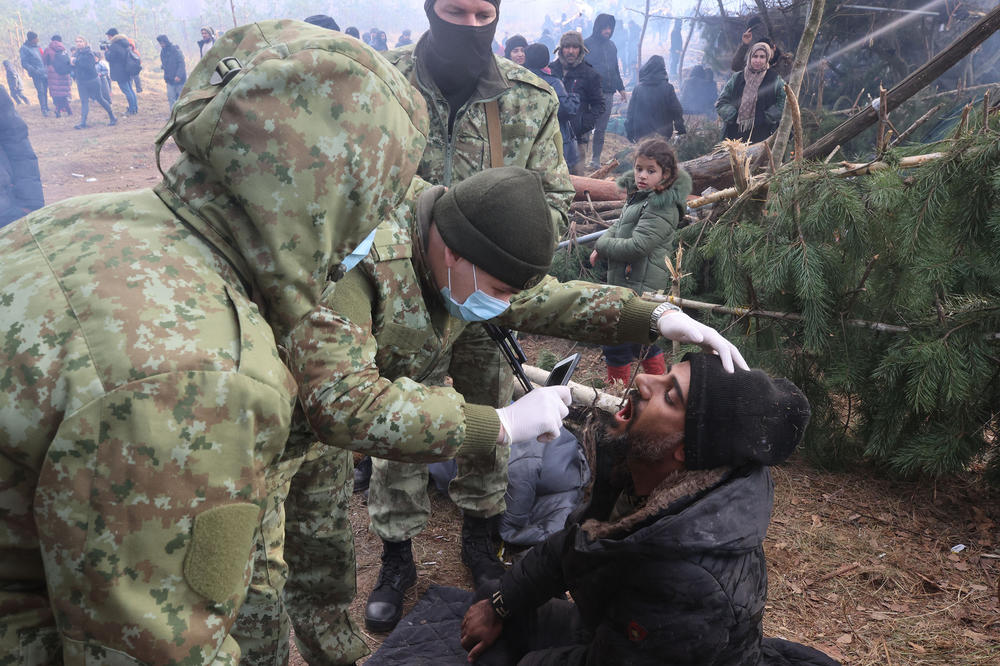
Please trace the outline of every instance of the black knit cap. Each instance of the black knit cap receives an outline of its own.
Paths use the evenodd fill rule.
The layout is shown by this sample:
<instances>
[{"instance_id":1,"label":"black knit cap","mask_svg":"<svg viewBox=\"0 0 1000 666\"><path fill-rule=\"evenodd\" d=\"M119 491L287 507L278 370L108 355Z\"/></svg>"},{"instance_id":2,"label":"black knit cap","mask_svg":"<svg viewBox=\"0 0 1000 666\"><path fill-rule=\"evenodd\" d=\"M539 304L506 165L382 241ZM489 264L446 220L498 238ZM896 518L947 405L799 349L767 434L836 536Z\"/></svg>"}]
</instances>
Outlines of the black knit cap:
<instances>
[{"instance_id":1,"label":"black knit cap","mask_svg":"<svg viewBox=\"0 0 1000 666\"><path fill-rule=\"evenodd\" d=\"M535 43L528 46L525 50L525 67L532 69L543 69L549 64L551 55L547 46L540 43Z\"/></svg>"},{"instance_id":2,"label":"black knit cap","mask_svg":"<svg viewBox=\"0 0 1000 666\"><path fill-rule=\"evenodd\" d=\"M773 379L761 370L746 371L737 367L734 373L725 372L718 355L698 353L685 355L683 360L691 363L691 378L686 407L684 468L691 470L750 464L775 465L787 459L802 440L810 417L810 407L803 393L787 379Z\"/></svg>"},{"instance_id":3,"label":"black knit cap","mask_svg":"<svg viewBox=\"0 0 1000 666\"><path fill-rule=\"evenodd\" d=\"M496 278L513 287L523 289L530 287L549 270L554 250L555 242L548 204L545 198L541 176L537 172L519 167L508 166L484 170L452 187L434 203L432 218L446 245L453 251Z\"/></svg>"}]
</instances>

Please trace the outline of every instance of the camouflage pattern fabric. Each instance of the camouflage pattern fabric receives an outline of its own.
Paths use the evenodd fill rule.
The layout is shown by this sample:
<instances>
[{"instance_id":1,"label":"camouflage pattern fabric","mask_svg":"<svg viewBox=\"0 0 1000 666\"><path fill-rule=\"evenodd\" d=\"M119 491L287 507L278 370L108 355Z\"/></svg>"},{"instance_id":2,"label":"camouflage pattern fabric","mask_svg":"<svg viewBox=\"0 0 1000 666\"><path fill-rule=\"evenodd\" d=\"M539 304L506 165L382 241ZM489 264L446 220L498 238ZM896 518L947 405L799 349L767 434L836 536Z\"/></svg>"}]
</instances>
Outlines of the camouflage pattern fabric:
<instances>
[{"instance_id":1,"label":"camouflage pattern fabric","mask_svg":"<svg viewBox=\"0 0 1000 666\"><path fill-rule=\"evenodd\" d=\"M449 315L438 295L424 293L433 283L425 265L414 222L417 207L429 214L430 205L442 189L425 190L405 227L390 221L379 226L371 254L342 280L293 333L287 362L299 380L299 393L310 425L322 442L392 460L431 462L463 455L493 455L500 425L492 408L470 403L452 387L436 385L442 376L455 338L468 324ZM547 277L539 285L514 297L508 310L493 322L519 330L591 342L650 342L649 317L656 304L639 299L630 289L577 281L563 283ZM492 423L482 414L493 414Z\"/></svg>"},{"instance_id":2,"label":"camouflage pattern fabric","mask_svg":"<svg viewBox=\"0 0 1000 666\"><path fill-rule=\"evenodd\" d=\"M423 95L430 113L431 133L417 173L428 182L449 186L491 167L485 100L496 99L499 108L504 164L537 170L541 175L557 235L566 230L568 206L575 194L564 159L558 121L558 100L551 88L538 77L504 58L494 57L495 67L486 71L473 97L456 115L451 134L448 130L449 106L443 94L438 90L419 56L426 45L424 36L416 45L389 52L386 56ZM425 466L375 460L369 494L369 512L375 532L384 540L398 542L421 532L429 516L426 494L427 472ZM513 393L513 374L496 345L480 325L467 328L455 344L449 372L458 391L470 402L498 407L509 404ZM483 518L498 515L505 510L504 495L506 489L508 450L502 449L492 456L458 457L458 474L449 485L449 497L467 514Z\"/></svg>"},{"instance_id":3,"label":"camouflage pattern fabric","mask_svg":"<svg viewBox=\"0 0 1000 666\"><path fill-rule=\"evenodd\" d=\"M270 477L278 486L272 489L254 555L254 573L246 604L242 607L233 634L242 649L242 664L278 666L286 664L289 656L289 620L295 625L295 636L299 651L310 665L333 665L353 663L370 652L348 612L356 591L354 539L348 516L349 504L353 486L353 466L351 452L314 443L305 456L295 456L280 463L277 473ZM288 524L303 538L285 548L285 531ZM310 483L289 489L292 477L309 479ZM325 514L317 510L317 506L334 511ZM295 573L289 580L289 568Z\"/></svg>"},{"instance_id":4,"label":"camouflage pattern fabric","mask_svg":"<svg viewBox=\"0 0 1000 666\"><path fill-rule=\"evenodd\" d=\"M0 486L5 508L0 521L0 664L236 664L241 650L229 633L250 581L252 550L291 422L296 385L277 352L276 338L315 306L343 257L398 205L422 152L427 121L423 103L398 73L357 41L295 21L270 21L231 30L196 67L160 141L172 134L184 153L155 190L75 198L40 210L0 230ZM220 57L238 52L243 69L223 86L208 81Z\"/></svg>"}]
</instances>

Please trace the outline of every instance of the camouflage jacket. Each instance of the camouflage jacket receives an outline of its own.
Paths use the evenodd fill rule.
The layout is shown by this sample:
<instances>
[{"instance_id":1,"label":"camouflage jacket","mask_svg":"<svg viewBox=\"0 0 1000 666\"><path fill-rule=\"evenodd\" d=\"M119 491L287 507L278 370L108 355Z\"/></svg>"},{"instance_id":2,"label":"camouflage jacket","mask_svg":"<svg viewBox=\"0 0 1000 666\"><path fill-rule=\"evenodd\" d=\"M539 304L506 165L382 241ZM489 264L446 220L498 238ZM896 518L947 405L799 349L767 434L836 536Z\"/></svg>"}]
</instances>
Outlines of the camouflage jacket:
<instances>
[{"instance_id":1,"label":"camouflage jacket","mask_svg":"<svg viewBox=\"0 0 1000 666\"><path fill-rule=\"evenodd\" d=\"M268 21L227 31L195 69L160 141L173 134L183 154L155 190L88 196L50 205L0 230L0 491L4 499L0 522L0 664L235 664L240 651L228 634L248 584L254 535L263 514L265 480L287 440L297 386L278 353L275 339L315 307L343 257L400 204L418 164L427 124L423 101L401 75L360 42L297 21ZM222 56L236 54L243 68L221 86L208 82Z\"/></svg>"},{"instance_id":2,"label":"camouflage jacket","mask_svg":"<svg viewBox=\"0 0 1000 666\"><path fill-rule=\"evenodd\" d=\"M417 180L412 189L413 198L394 219L406 221L380 224L370 256L338 283L323 302L293 333L289 363L300 382L300 393L310 425L324 443L395 460L432 461L452 458L460 450L463 455L492 452L499 433L499 422L493 407L469 404L454 389L441 385L447 370L451 346L467 324L449 315L423 259L424 238L434 200L444 191L442 187L431 188ZM649 319L656 304L641 300L630 289L583 282L560 283L551 276L512 299L511 307L493 323L519 330L593 342L651 342Z\"/></svg>"},{"instance_id":3,"label":"camouflage jacket","mask_svg":"<svg viewBox=\"0 0 1000 666\"><path fill-rule=\"evenodd\" d=\"M426 34L415 44L382 54L423 94L430 117L430 132L418 173L427 182L448 187L491 166L485 102L496 99L498 103L502 136L504 165L528 168L541 173L557 236L565 231L568 225L567 212L575 193L564 158L558 119L559 101L551 87L529 71L504 58L494 56L494 64L481 79L471 99L457 112L451 133L448 132L449 105L418 56L426 46Z\"/></svg>"}]
</instances>

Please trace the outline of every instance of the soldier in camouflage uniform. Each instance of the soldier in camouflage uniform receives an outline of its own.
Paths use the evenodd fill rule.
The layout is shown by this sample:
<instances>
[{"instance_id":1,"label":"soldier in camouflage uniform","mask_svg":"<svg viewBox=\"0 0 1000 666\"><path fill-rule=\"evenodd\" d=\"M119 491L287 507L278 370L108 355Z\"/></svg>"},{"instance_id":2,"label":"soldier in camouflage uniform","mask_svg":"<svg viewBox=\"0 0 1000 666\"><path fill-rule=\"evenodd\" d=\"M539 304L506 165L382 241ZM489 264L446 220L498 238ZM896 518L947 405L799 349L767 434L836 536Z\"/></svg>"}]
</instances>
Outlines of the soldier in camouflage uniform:
<instances>
[{"instance_id":1,"label":"soldier in camouflage uniform","mask_svg":"<svg viewBox=\"0 0 1000 666\"><path fill-rule=\"evenodd\" d=\"M384 54L423 95L431 113L431 130L419 170L422 179L449 187L491 166L486 103L495 100L500 121L503 164L531 168L542 176L552 225L560 230L566 229L568 204L575 194L563 157L558 121L558 99L545 83L526 70L490 52L499 2L472 0L440 2L444 20L434 11L434 0L424 3L432 28L416 45ZM354 597L354 567L337 572L330 564L343 561L343 534L337 529L340 494L325 494L309 480L324 478L319 468L340 463L314 455L298 471L286 510L288 518L284 559L265 565L280 573L287 562L294 574L285 587L285 601L292 618L300 651L311 664L348 664L366 653L345 614ZM463 558L473 563L477 579L483 573L496 575L503 569L491 545L487 520L503 512L508 450L500 448L493 457L475 460L459 457L460 476L451 483L450 495L464 511ZM426 492L426 465L378 461L371 498L375 531L388 542L401 543L422 530L430 513ZM497 348L480 326L470 327L452 349L454 385L471 401L498 407L510 401L513 379ZM478 37L483 47L482 67L472 72L473 60L460 26L454 24L454 5L491 10L495 15L485 22L493 28ZM381 590L402 600L399 577L389 571L378 580ZM266 632L259 631L264 619L251 622L246 634L258 636L262 655L268 654ZM264 584L260 591L262 602L255 614L265 617L274 611L265 600L274 593ZM444 382L449 359L444 358L435 377L424 377L424 384ZM293 500L298 494L312 498L306 506ZM281 641L276 660L281 663L286 641ZM330 458L344 454L328 448ZM439 37L431 55L431 39ZM265 551L257 559L262 570ZM453 50L451 54L439 51L442 46ZM269 655L258 663L272 663Z\"/></svg>"},{"instance_id":2,"label":"soldier in camouflage uniform","mask_svg":"<svg viewBox=\"0 0 1000 666\"><path fill-rule=\"evenodd\" d=\"M521 291L544 276L551 260L554 236L545 220L547 206L539 174L513 166L484 171L448 190L416 181L402 212L378 227L371 252L358 268L346 275L290 337L289 362L300 382L300 392L308 421L320 441L388 459L433 461L458 457L474 461L494 459L505 441L527 439L558 430L569 394L545 397L547 389L535 390L511 406L498 410L474 402L443 382L445 375L456 371L454 357L448 353L468 324L490 313L469 308L474 288L493 298L495 323L528 331L592 341L651 339L651 321L669 309L637 298L631 290L582 282L561 283L548 276L536 287ZM674 311L670 335L718 348L725 358L739 354L717 333ZM409 540L387 546L382 560L401 559L410 562L403 576L416 579ZM378 610L400 613L401 607Z\"/></svg>"},{"instance_id":3,"label":"soldier in camouflage uniform","mask_svg":"<svg viewBox=\"0 0 1000 666\"><path fill-rule=\"evenodd\" d=\"M77 198L46 207L0 230L0 485L4 499L0 530L0 664L236 664L241 650L229 633L250 579L250 555L291 423L296 384L276 347L317 303L330 282L343 273L345 259L380 222L393 216L415 172L427 130L426 106L401 76L360 42L295 21L269 21L230 30L196 67L157 145L173 136L182 154L155 189Z\"/></svg>"},{"instance_id":4,"label":"soldier in camouflage uniform","mask_svg":"<svg viewBox=\"0 0 1000 666\"><path fill-rule=\"evenodd\" d=\"M427 182L448 187L491 166L487 102L495 101L498 111L503 164L533 169L541 175L552 224L558 233L566 230L568 206L575 194L563 156L558 120L558 98L545 82L511 61L492 54L490 48L499 18L499 0L424 0L430 28L415 45L384 54L426 98L432 128L418 173ZM458 475L449 485L449 496L463 510L462 559L470 567L475 584L503 573L492 539L494 518L505 511L508 451L501 448L494 457L477 459L457 458ZM423 530L430 515L426 465L374 460L368 506L373 528L385 543L404 543ZM510 402L513 389L512 375L497 346L479 325L467 328L452 350L451 376L455 386L469 401L500 407ZM402 599L398 576L388 570L382 572L371 602L382 607L390 598ZM372 607L366 607L366 622L371 629L385 624Z\"/></svg>"}]
</instances>

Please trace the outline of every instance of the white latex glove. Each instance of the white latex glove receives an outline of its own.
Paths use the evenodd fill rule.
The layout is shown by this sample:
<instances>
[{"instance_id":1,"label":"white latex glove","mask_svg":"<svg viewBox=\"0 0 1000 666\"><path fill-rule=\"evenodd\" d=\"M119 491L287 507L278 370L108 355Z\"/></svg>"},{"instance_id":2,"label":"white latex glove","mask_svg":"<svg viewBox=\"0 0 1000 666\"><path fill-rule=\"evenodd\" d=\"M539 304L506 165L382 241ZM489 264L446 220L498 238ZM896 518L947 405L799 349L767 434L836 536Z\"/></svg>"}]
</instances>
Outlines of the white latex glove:
<instances>
[{"instance_id":1,"label":"white latex glove","mask_svg":"<svg viewBox=\"0 0 1000 666\"><path fill-rule=\"evenodd\" d=\"M669 311L660 316L657 322L658 330L663 337L677 342L696 344L706 351L713 351L719 355L724 368L727 372L734 373L734 363L745 370L750 370L737 348L714 329L698 322L682 312L676 311Z\"/></svg>"},{"instance_id":2,"label":"white latex glove","mask_svg":"<svg viewBox=\"0 0 1000 666\"><path fill-rule=\"evenodd\" d=\"M566 386L537 387L510 405L496 410L509 442L520 442L537 438L541 442L551 441L557 437L564 417L568 415L568 406L571 402L571 390Z\"/></svg>"}]
</instances>

